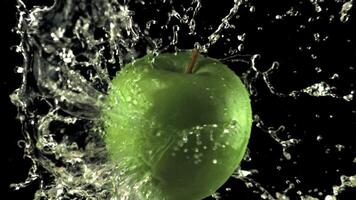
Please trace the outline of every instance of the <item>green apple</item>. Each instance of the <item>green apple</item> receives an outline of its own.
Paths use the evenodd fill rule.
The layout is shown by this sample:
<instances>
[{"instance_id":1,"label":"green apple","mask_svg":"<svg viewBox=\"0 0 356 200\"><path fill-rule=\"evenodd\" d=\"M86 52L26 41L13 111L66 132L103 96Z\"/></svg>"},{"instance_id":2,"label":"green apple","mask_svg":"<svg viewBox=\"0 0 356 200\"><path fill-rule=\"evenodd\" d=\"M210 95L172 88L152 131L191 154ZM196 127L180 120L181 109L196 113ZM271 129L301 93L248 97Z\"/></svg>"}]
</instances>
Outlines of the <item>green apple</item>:
<instances>
[{"instance_id":1,"label":"green apple","mask_svg":"<svg viewBox=\"0 0 356 200\"><path fill-rule=\"evenodd\" d=\"M248 93L238 76L225 65L216 59L201 56L197 58L190 50L173 53L163 53L155 57L149 54L125 66L112 81L104 104L103 115L106 134L104 138L112 162L122 162L126 168L135 168L138 173L151 177L149 186L161 192L155 199L180 200L199 200L212 194L224 184L238 166L246 150L250 134L252 120L251 107Z\"/></svg>"}]
</instances>

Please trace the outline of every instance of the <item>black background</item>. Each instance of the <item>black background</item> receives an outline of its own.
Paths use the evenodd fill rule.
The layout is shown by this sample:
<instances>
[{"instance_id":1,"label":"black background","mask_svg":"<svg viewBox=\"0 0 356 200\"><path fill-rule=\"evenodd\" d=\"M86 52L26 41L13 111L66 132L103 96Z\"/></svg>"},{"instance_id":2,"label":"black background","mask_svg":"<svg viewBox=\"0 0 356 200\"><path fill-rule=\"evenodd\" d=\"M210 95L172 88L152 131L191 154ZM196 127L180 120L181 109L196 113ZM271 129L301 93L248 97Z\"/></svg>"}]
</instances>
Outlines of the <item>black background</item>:
<instances>
[{"instance_id":1,"label":"black background","mask_svg":"<svg viewBox=\"0 0 356 200\"><path fill-rule=\"evenodd\" d=\"M316 196L319 191L324 194L332 194L332 185L340 185L340 175L356 175L356 164L352 162L356 155L356 115L355 100L351 102L328 97L312 97L302 94L296 99L288 97L279 97L270 93L262 79L257 79L253 86L257 89L258 94L252 97L253 111L269 126L277 127L282 124L287 128L282 136L286 138L290 136L302 140L299 144L289 149L292 156L291 162L283 158L281 146L271 139L269 135L254 125L249 146L252 161L241 163L243 169L258 169L259 173L252 177L269 191L282 191L287 188L286 180L293 180L297 177L302 182L286 194L292 199L299 199L296 191L301 190L303 194ZM329 16L340 12L340 3L321 4L329 9L326 13L315 15L314 6L308 1L288 1L282 0L266 1L252 1L256 8L256 13L252 14L248 12L248 8L240 10L241 17L234 22L238 28L234 30L227 30L223 32L227 37L242 33L247 33L247 41L241 54L261 54L258 66L262 70L268 68L274 60L280 63L278 71L271 75L271 80L277 91L285 93L301 89L324 80L337 88L336 93L342 96L355 89L356 70L349 67L356 68L356 39L354 11L351 11L352 17L347 23L341 23L337 21L329 23ZM19 86L21 79L19 74L14 73L15 65L21 64L21 57L9 48L17 44L19 40L11 30L15 26L16 18L15 1L7 0L2 5L2 24L3 42L2 65L0 73L1 117L2 130L1 142L2 165L0 182L3 199L32 199L38 183L34 182L30 186L19 191L13 191L8 188L10 183L24 181L30 164L23 156L23 152L17 145L17 140L22 139L21 130L21 125L16 119L16 107L10 102L9 95ZM226 15L233 4L232 1L203 1L203 6L197 18L197 31L199 35L190 37L186 36L184 28L180 31L178 48L191 48L194 41L204 42L212 30L205 29L211 25L216 28L222 17ZM223 199L260 199L261 197L245 186L241 181L231 178L221 189ZM149 6L131 5L136 12L133 20L140 25L144 25L145 19L157 16L156 11L151 7L158 6L153 3ZM237 41L220 40L209 51L210 57L225 58L226 48L232 47L236 50ZM285 20L276 20L274 15L285 13L292 5L300 10L303 15ZM349 189L340 195L339 199L351 200L356 199L356 189ZM240 75L250 68L242 63L238 68L233 63L225 62ZM313 35L316 31L329 37L326 42L318 43L313 40ZM152 30L152 36L165 38L169 31ZM298 46L312 46L311 51L298 51ZM305 23L309 17L321 16L319 20L309 23ZM342 151L338 151L334 144L341 144L345 146ZM340 78L335 80L328 79L335 73L339 74ZM321 73L316 72L315 66L319 66L323 69ZM298 31L300 24L306 24L305 29ZM323 136L320 142L315 141L318 135ZM257 31L256 26L263 26L263 31ZM229 187L233 190L226 193L225 187ZM317 192L307 192L315 188L319 188ZM311 54L317 55L318 59L311 58ZM282 166L281 170L276 170L277 165ZM180 6L177 2L176 7L178 11ZM41 4L47 1L36 1ZM183 4L188 1L178 2Z\"/></svg>"}]
</instances>

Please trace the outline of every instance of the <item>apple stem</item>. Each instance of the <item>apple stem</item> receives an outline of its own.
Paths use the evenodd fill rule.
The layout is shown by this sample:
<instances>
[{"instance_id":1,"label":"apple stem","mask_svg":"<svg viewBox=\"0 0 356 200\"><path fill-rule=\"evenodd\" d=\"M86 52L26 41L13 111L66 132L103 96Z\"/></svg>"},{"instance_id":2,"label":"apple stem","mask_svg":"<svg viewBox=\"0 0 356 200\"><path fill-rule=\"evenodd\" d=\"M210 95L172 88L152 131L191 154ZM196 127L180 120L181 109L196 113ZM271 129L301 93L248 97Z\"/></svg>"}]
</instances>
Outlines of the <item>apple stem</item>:
<instances>
[{"instance_id":1,"label":"apple stem","mask_svg":"<svg viewBox=\"0 0 356 200\"><path fill-rule=\"evenodd\" d=\"M190 61L186 69L185 73L192 73L193 68L196 62L199 55L199 51L197 49L193 49L192 52L192 56Z\"/></svg>"}]
</instances>

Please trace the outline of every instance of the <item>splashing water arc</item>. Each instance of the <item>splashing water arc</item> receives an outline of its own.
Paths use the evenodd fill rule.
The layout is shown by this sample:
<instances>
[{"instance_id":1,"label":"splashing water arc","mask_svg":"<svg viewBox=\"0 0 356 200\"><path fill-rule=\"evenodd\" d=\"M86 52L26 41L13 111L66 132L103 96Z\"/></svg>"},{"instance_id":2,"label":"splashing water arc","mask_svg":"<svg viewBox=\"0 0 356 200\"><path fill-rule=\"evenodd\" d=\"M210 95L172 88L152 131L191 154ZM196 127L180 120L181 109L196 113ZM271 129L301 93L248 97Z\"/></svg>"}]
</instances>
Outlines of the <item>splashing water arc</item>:
<instances>
[{"instance_id":1,"label":"splashing water arc","mask_svg":"<svg viewBox=\"0 0 356 200\"><path fill-rule=\"evenodd\" d=\"M209 199L230 199L236 197L244 199L277 199L330 200L343 199L345 194L354 192L356 185L356 147L349 133L355 129L356 112L354 95L356 90L354 82L356 64L354 59L356 50L353 28L355 24L354 13L354 0L333 1L305 0L295 3L279 0L273 3L260 0L241 0L214 2L197 0L189 1L158 0L154 1L104 0L56 0L45 5L32 4L26 1L17 0L17 25L13 28L20 39L15 50L22 58L22 64L16 67L15 72L22 75L21 84L10 96L12 103L19 109L18 118L23 128L23 138L19 143L26 159L33 163L24 182L11 184L11 189L19 190L37 183L33 199L154 199L155 191L141 191L149 181L147 177L139 177L126 168L110 161L103 137L105 133L101 119L102 101L106 98L111 80L125 65L149 53L157 56L162 53L197 48L203 53L224 63L240 77L249 91L254 112L254 123L248 150L240 166L225 185Z\"/></svg>"}]
</instances>

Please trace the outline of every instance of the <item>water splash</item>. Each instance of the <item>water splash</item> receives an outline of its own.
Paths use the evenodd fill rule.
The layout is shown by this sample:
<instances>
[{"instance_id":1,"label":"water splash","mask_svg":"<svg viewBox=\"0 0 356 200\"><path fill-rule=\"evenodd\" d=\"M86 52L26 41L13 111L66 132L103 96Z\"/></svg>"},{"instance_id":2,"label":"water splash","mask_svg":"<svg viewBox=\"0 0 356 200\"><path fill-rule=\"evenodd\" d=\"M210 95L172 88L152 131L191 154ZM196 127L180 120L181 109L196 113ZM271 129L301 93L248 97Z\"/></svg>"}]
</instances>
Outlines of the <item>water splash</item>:
<instances>
[{"instance_id":1,"label":"water splash","mask_svg":"<svg viewBox=\"0 0 356 200\"><path fill-rule=\"evenodd\" d=\"M103 133L99 119L100 101L104 98L111 79L117 71L127 63L148 52L157 54L170 48L178 49L185 28L188 27L188 35L198 39L187 48L195 46L206 54L220 42L231 42L234 38L238 41L236 47L230 48L221 60L227 63L245 63L249 68L242 74L253 98L258 98L261 89L256 86L260 80L271 94L282 99L290 98L297 99L303 94L318 98L326 97L354 103L354 90L343 92L330 82L338 79L339 75L335 73L330 78L284 92L280 91L274 76L286 66L276 58L265 67L259 64L264 55L254 52L240 54L248 47L249 35L245 33L234 34L230 37L226 29L239 31L235 21L246 7L250 13L258 12L258 7L253 5L253 1L235 0L232 6L222 18L217 26L210 26L209 33L205 38L199 39L199 23L197 19L205 4L199 0L190 1L182 10L171 1L162 1L157 12L167 12L167 19L147 18L142 27L135 18L135 10L132 2L111 0L57 0L50 6L36 6L30 9L22 1L18 0L18 23L15 29L21 40L15 51L23 56L23 64L15 69L16 73L22 74L22 84L11 96L11 101L20 109L18 117L23 127L23 140L19 141L19 145L24 151L24 156L32 162L27 179L24 182L10 185L17 190L27 186L36 180L40 180L39 188L35 195L35 199L61 199L65 198L104 199L147 199L154 191L137 192L138 188L149 182L149 177L135 178L134 169L123 169L107 160L105 145L101 139ZM233 177L243 182L246 187L263 199L293 199L288 196L295 186L293 182L287 181L287 188L277 191L258 181L257 176L260 170L243 166L235 171ZM294 137L285 137L287 124L271 125L257 112L254 120L257 128L263 132L282 148L280 156L292 163L298 154L290 150L299 145L301 139ZM325 200L334 199L347 188L356 186L355 175L341 175L339 185L332 186L333 192L329 194L324 193ZM317 16L308 17L307 22L295 28L297 32L302 32L308 24L317 21L322 13L328 11L322 1L310 0ZM336 2L340 5L339 20L343 23L350 22L353 5L353 0ZM271 21L281 22L292 17L300 17L303 13L295 6L272 17ZM312 40L317 43L327 42L330 38L322 33L317 32L312 34ZM312 45L300 46L300 52L307 52L313 60L319 60L318 55L314 54ZM316 199L321 198L301 192L296 192L301 199ZM244 160L248 163L256 158L247 153ZM166 36L151 34L158 27ZM319 74L323 73L323 68L315 64L315 71ZM151 2L135 1L137 5L148 6ZM263 31L264 27L256 24L257 31ZM213 197L218 199L223 197L217 192ZM330 16L329 21L333 22L335 17ZM185 140L182 136L183 145Z\"/></svg>"}]
</instances>

